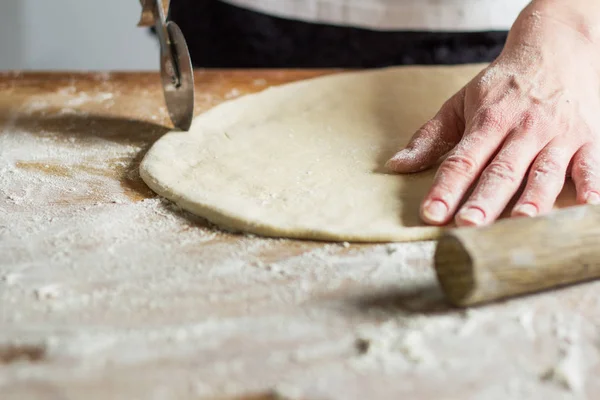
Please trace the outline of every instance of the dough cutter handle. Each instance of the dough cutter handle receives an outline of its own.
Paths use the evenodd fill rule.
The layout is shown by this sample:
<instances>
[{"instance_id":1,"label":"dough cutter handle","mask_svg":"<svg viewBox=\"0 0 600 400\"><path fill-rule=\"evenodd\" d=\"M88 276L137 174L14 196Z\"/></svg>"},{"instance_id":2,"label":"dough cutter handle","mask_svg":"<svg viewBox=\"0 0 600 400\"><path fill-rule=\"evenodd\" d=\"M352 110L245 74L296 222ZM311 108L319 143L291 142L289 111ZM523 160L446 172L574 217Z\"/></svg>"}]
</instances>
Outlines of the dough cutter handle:
<instances>
[{"instance_id":1,"label":"dough cutter handle","mask_svg":"<svg viewBox=\"0 0 600 400\"><path fill-rule=\"evenodd\" d=\"M456 306L465 307L554 288L600 278L600 206L585 205L563 209L546 216L534 218L505 219L487 227L479 228L460 228L448 231L439 241L435 255L435 267L439 282L449 301Z\"/></svg>"},{"instance_id":2,"label":"dough cutter handle","mask_svg":"<svg viewBox=\"0 0 600 400\"><path fill-rule=\"evenodd\" d=\"M193 117L194 103L194 77L190 54L183 34L178 26L173 21L166 21L169 13L170 0L140 0L142 7L142 15L137 26L144 27L154 26L160 43L160 62L161 78L166 105L173 125L177 128L186 131L190 129Z\"/></svg>"}]
</instances>

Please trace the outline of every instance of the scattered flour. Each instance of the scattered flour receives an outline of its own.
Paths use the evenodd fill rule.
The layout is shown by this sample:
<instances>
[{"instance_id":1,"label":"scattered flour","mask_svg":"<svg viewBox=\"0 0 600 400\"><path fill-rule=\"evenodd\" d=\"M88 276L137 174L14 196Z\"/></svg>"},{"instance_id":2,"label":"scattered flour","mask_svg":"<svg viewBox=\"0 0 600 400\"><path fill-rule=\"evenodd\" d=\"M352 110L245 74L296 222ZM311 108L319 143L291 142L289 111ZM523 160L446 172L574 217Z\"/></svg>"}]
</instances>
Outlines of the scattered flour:
<instances>
[{"instance_id":1,"label":"scattered flour","mask_svg":"<svg viewBox=\"0 0 600 400\"><path fill-rule=\"evenodd\" d=\"M547 371L542 377L544 379L555 383L570 391L581 393L581 392L585 387L585 379L586 377L584 369L584 356L578 346L569 344L562 349L560 357L556 364Z\"/></svg>"},{"instance_id":2,"label":"scattered flour","mask_svg":"<svg viewBox=\"0 0 600 400\"><path fill-rule=\"evenodd\" d=\"M225 94L225 99L232 99L240 96L241 94L240 90L236 88L234 88Z\"/></svg>"},{"instance_id":3,"label":"scattered flour","mask_svg":"<svg viewBox=\"0 0 600 400\"><path fill-rule=\"evenodd\" d=\"M593 284L467 311L448 308L437 285L432 267L434 242L367 245L332 244L270 239L225 233L153 195L141 182L136 172L140 157L157 133L149 132L143 141L104 132L101 123L60 130L51 124L41 127L25 124L22 113L0 120L0 302L0 392L29 393L42 381L59 390L68 387L69 397L102 398L152 398L158 390L164 398L239 396L254 393L276 393L279 398L344 399L448 398L511 398L510 393L529 391L542 393L539 398L562 398L565 390L594 393L597 360L598 284ZM88 104L118 103L118 96L110 97L107 83L102 92L85 94L70 87L36 97L20 106L19 113L56 112L56 96L70 98L70 107L80 113ZM94 395L100 386L115 392ZM98 81L110 81L111 75L98 75ZM576 342L570 333L577 320Z\"/></svg>"},{"instance_id":4,"label":"scattered flour","mask_svg":"<svg viewBox=\"0 0 600 400\"><path fill-rule=\"evenodd\" d=\"M40 300L49 300L58 298L60 295L60 287L57 285L48 285L35 289L35 291L36 297Z\"/></svg>"}]
</instances>

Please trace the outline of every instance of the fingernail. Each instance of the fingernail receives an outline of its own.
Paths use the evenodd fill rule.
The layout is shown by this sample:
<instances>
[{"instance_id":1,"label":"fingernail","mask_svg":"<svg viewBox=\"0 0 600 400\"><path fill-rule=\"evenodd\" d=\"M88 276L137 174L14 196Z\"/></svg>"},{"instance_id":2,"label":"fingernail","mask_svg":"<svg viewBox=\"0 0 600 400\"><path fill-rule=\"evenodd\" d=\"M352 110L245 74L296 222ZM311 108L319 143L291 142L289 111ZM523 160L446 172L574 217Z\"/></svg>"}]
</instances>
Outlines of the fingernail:
<instances>
[{"instance_id":1,"label":"fingernail","mask_svg":"<svg viewBox=\"0 0 600 400\"><path fill-rule=\"evenodd\" d=\"M431 222L436 223L442 223L446 218L448 214L448 209L444 202L438 200L434 200L429 202L424 208L423 213L424 218Z\"/></svg>"},{"instance_id":2,"label":"fingernail","mask_svg":"<svg viewBox=\"0 0 600 400\"><path fill-rule=\"evenodd\" d=\"M467 208L459 213L457 217L457 222L459 222L459 225L467 225L478 226L483 224L485 219L485 215L480 209L476 208Z\"/></svg>"},{"instance_id":3,"label":"fingernail","mask_svg":"<svg viewBox=\"0 0 600 400\"><path fill-rule=\"evenodd\" d=\"M388 162L388 164L391 162L398 161L402 161L408 159L411 152L412 151L407 148L404 149L396 153Z\"/></svg>"},{"instance_id":4,"label":"fingernail","mask_svg":"<svg viewBox=\"0 0 600 400\"><path fill-rule=\"evenodd\" d=\"M531 204L522 204L524 205L517 206L513 211L513 215L516 216L520 216L535 217L538 215L538 211L537 207Z\"/></svg>"},{"instance_id":5,"label":"fingernail","mask_svg":"<svg viewBox=\"0 0 600 400\"><path fill-rule=\"evenodd\" d=\"M587 195L586 199L586 203L590 205L600 205L600 194L599 194L595 192L591 192Z\"/></svg>"}]
</instances>

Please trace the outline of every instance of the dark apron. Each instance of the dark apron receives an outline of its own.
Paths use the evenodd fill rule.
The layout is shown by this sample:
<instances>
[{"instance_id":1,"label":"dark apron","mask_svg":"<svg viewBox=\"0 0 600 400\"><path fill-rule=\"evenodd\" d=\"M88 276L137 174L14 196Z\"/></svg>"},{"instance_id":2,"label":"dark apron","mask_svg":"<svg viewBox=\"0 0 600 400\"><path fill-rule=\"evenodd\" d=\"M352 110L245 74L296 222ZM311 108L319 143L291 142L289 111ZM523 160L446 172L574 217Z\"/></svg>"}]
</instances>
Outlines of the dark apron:
<instances>
[{"instance_id":1,"label":"dark apron","mask_svg":"<svg viewBox=\"0 0 600 400\"><path fill-rule=\"evenodd\" d=\"M187 40L195 67L220 68L325 68L330 67L353 68L369 68L402 65L463 64L467 63L490 62L500 54L507 37L507 32L386 32L295 21L266 15L227 4L217 0L172 0L170 18L180 26Z\"/></svg>"}]
</instances>

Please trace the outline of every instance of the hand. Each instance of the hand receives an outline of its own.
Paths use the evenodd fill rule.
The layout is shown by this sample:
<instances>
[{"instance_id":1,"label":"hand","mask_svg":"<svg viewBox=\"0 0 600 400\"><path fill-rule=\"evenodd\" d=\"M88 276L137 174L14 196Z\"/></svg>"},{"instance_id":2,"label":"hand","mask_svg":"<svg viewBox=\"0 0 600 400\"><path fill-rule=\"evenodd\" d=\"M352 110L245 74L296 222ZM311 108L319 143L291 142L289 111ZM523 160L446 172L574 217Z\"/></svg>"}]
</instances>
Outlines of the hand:
<instances>
[{"instance_id":1,"label":"hand","mask_svg":"<svg viewBox=\"0 0 600 400\"><path fill-rule=\"evenodd\" d=\"M395 155L388 163L389 168L400 173L416 172L436 164L442 156L448 155L440 165L432 187L422 203L421 216L428 224L441 225L449 223L455 214L457 226L485 225L497 219L525 181L525 189L512 211L513 216L534 216L549 212L564 185L568 173L576 184L578 203L600 204L600 45L591 41L590 36L553 16L551 7L537 8L535 2L521 14L510 33L506 46L499 58L444 104L440 111L415 134L406 148ZM472 194L466 198L467 192L474 186ZM545 6L552 1L540 2Z\"/></svg>"}]
</instances>

